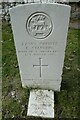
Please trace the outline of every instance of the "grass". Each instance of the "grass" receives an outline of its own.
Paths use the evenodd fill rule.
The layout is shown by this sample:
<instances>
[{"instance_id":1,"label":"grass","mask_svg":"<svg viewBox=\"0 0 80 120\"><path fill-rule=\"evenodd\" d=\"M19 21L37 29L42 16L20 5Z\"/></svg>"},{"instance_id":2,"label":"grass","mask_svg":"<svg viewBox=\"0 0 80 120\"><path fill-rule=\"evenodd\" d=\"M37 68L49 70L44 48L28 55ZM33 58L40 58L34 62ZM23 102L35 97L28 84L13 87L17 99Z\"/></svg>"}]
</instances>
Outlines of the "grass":
<instances>
[{"instance_id":1,"label":"grass","mask_svg":"<svg viewBox=\"0 0 80 120\"><path fill-rule=\"evenodd\" d=\"M3 68L2 72L3 71L2 75L3 83L2 89L3 97L3 119L4 117L7 118L11 118L15 116L15 117L17 116L18 117L22 117L26 115L26 112L25 114L27 107L26 109L28 98L28 90L22 88L21 85L20 77L19 72L17 60L16 55L13 39L12 32L9 25L8 24L4 22L3 26L2 27L2 32L3 30L2 34L3 38L2 47L3 45L2 49L3 55L2 60ZM11 95L14 94L13 96Z\"/></svg>"},{"instance_id":2,"label":"grass","mask_svg":"<svg viewBox=\"0 0 80 120\"><path fill-rule=\"evenodd\" d=\"M15 48L14 45L13 37L11 29L11 27L7 22L3 22L2 27L2 35L3 39L2 44L2 53L3 51L2 58L2 67L3 65L2 72L3 70L2 76L3 84L2 88L2 92L3 96L2 97L3 105L2 115L3 119L8 118L12 118L16 117L25 118L26 116L28 101L29 94L29 90L26 88L27 89L22 88L20 78L18 65L17 61ZM80 67L79 69L80 64L79 59L79 54L78 54L80 50L79 47L78 37L80 34L80 30L74 29L69 29L68 36L66 51L66 54L64 66L62 78L63 78L62 83L61 91L59 92L55 92L55 118L80 118L80 109L79 92L80 90L79 81Z\"/></svg>"}]
</instances>

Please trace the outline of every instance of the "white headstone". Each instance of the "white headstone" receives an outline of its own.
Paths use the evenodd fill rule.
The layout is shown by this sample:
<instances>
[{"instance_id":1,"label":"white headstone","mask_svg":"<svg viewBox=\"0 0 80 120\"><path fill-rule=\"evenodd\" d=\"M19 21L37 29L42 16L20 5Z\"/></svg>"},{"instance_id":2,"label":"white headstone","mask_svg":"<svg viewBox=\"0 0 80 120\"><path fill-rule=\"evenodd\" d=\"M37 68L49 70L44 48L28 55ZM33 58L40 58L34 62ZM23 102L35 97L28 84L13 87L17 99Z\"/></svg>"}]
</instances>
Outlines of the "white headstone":
<instances>
[{"instance_id":1,"label":"white headstone","mask_svg":"<svg viewBox=\"0 0 80 120\"><path fill-rule=\"evenodd\" d=\"M11 8L10 11L12 26L13 30L14 38L16 49L17 55L20 71L21 79L23 87L27 87L26 86L33 88L49 89L56 90L60 90L62 75L62 70L63 68L65 51L66 43L68 28L69 19L70 13L70 7L67 5L66 5L54 3L52 4L30 4L20 5L14 8Z\"/></svg>"}]
</instances>

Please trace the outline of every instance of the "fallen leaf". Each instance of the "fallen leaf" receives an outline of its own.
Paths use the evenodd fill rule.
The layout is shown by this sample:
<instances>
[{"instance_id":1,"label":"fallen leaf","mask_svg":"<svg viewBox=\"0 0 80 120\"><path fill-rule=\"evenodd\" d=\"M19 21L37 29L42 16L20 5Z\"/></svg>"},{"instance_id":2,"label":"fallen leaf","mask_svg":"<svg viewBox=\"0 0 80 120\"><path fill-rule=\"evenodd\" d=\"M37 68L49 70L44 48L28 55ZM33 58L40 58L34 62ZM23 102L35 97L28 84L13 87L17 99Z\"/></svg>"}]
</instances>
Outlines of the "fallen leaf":
<instances>
[{"instance_id":1,"label":"fallen leaf","mask_svg":"<svg viewBox=\"0 0 80 120\"><path fill-rule=\"evenodd\" d=\"M69 70L70 70L70 67L65 66L66 69Z\"/></svg>"}]
</instances>

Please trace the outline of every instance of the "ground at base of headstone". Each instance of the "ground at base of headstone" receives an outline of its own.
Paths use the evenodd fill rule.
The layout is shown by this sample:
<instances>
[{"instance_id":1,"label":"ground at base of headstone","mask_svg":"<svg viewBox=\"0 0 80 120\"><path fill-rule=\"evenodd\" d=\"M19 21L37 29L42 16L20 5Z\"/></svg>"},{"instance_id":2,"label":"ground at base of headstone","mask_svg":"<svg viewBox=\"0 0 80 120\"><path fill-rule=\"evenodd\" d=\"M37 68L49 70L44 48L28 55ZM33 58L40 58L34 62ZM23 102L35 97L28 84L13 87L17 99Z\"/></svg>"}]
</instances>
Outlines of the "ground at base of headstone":
<instances>
[{"instance_id":1,"label":"ground at base of headstone","mask_svg":"<svg viewBox=\"0 0 80 120\"><path fill-rule=\"evenodd\" d=\"M12 118L0 119L3 120L80 120L79 118L51 118L53 119L49 118L45 118L35 117L29 117L27 118L14 118L10 119Z\"/></svg>"},{"instance_id":2,"label":"ground at base of headstone","mask_svg":"<svg viewBox=\"0 0 80 120\"><path fill-rule=\"evenodd\" d=\"M1 41L2 43L2 49L3 53L2 58L3 56L3 63L2 61L3 67L3 77L2 100L3 104L2 107L2 112L3 120L8 120L15 119L13 120L20 118L20 120L23 118L23 120L26 120L26 111L28 103L29 93L27 89L23 89L21 86L21 84L19 72L18 66L14 44L10 24L3 22L2 25L2 34L3 40ZM71 118L72 120L80 118L80 101L79 94L80 96L79 89L80 91L79 82L80 84L78 76L80 75L80 55L78 55L78 50L80 51L80 47L78 48L79 44L78 41L80 34L80 30L74 29L69 29L68 36L67 46L66 51L64 69L62 77L63 77L61 90L58 94L58 92L55 92L55 117L58 118ZM35 119L32 120L36 120L36 117ZM78 61L79 58L79 63ZM42 119L41 117L40 119ZM39 120L38 118L37 120Z\"/></svg>"},{"instance_id":3,"label":"ground at base of headstone","mask_svg":"<svg viewBox=\"0 0 80 120\"><path fill-rule=\"evenodd\" d=\"M76 29L80 29L80 20L76 19L78 20L72 19L70 21L69 27L72 28Z\"/></svg>"}]
</instances>

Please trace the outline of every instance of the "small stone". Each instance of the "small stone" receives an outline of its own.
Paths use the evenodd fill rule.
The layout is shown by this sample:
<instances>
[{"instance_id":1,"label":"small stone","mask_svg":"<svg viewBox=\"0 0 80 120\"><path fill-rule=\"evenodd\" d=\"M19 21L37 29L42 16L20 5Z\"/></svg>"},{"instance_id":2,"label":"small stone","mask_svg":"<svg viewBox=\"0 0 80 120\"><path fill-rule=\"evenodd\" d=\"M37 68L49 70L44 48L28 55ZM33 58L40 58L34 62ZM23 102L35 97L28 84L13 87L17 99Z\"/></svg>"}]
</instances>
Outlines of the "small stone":
<instances>
[{"instance_id":1,"label":"small stone","mask_svg":"<svg viewBox=\"0 0 80 120\"><path fill-rule=\"evenodd\" d=\"M15 91L11 91L11 95L13 99L15 96Z\"/></svg>"},{"instance_id":2,"label":"small stone","mask_svg":"<svg viewBox=\"0 0 80 120\"><path fill-rule=\"evenodd\" d=\"M80 72L80 69L78 67L77 70L78 71Z\"/></svg>"},{"instance_id":3,"label":"small stone","mask_svg":"<svg viewBox=\"0 0 80 120\"><path fill-rule=\"evenodd\" d=\"M15 68L18 68L18 65L15 65Z\"/></svg>"},{"instance_id":4,"label":"small stone","mask_svg":"<svg viewBox=\"0 0 80 120\"><path fill-rule=\"evenodd\" d=\"M24 105L22 105L22 108L24 108Z\"/></svg>"},{"instance_id":5,"label":"small stone","mask_svg":"<svg viewBox=\"0 0 80 120\"><path fill-rule=\"evenodd\" d=\"M16 116L12 115L12 119L13 118Z\"/></svg>"},{"instance_id":6,"label":"small stone","mask_svg":"<svg viewBox=\"0 0 80 120\"><path fill-rule=\"evenodd\" d=\"M19 103L22 101L18 100Z\"/></svg>"},{"instance_id":7,"label":"small stone","mask_svg":"<svg viewBox=\"0 0 80 120\"><path fill-rule=\"evenodd\" d=\"M73 53L75 54L76 52L74 49Z\"/></svg>"}]
</instances>

